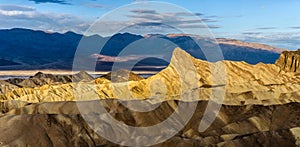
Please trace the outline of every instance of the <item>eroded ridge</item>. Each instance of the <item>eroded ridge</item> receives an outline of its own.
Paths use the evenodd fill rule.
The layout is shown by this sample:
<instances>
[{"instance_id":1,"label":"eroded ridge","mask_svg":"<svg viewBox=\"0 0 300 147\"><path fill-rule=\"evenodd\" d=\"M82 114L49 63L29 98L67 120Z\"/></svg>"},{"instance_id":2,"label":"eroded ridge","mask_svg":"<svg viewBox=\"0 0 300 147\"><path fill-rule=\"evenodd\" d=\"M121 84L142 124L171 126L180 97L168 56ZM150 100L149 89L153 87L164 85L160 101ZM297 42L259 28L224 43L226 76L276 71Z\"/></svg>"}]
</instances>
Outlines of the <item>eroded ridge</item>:
<instances>
[{"instance_id":1,"label":"eroded ridge","mask_svg":"<svg viewBox=\"0 0 300 147\"><path fill-rule=\"evenodd\" d=\"M209 100L213 90L218 90L218 87L225 87L225 97L223 103L229 105L254 104L270 105L275 104L280 104L292 102L299 102L300 98L299 92L300 86L300 75L295 72L285 71L278 65L280 60L275 64L264 64L260 63L255 65L251 65L244 62L222 61L212 63L194 58L181 49L177 48L174 52L169 66L157 74L146 79L141 78L134 74L130 74L130 80L124 82L120 81L112 82L106 77L101 77L94 80L83 73L78 74L85 78L77 78L76 82L70 82L71 77L41 76L41 79L35 77L31 79L27 79L20 82L21 84L8 83L9 81L4 82L0 91L0 101L6 101L15 100L24 101L32 103L43 102L68 101L79 101L114 98L126 100L156 98L155 101L174 100L188 101L182 97L182 89L193 89L193 92L199 92L198 97L192 97L192 100ZM188 66L184 66L187 60L191 60L197 72L197 79L191 79L188 74L184 74L182 80L178 73L178 69L188 73L192 69ZM198 81L198 87L187 87L182 85L182 81L186 82L187 86L190 80ZM74 88L80 96L74 99ZM212 73L219 73L224 76L217 77ZM224 68L224 72L217 70ZM58 79L64 79L60 83ZM180 69L174 67L181 67Z\"/></svg>"}]
</instances>

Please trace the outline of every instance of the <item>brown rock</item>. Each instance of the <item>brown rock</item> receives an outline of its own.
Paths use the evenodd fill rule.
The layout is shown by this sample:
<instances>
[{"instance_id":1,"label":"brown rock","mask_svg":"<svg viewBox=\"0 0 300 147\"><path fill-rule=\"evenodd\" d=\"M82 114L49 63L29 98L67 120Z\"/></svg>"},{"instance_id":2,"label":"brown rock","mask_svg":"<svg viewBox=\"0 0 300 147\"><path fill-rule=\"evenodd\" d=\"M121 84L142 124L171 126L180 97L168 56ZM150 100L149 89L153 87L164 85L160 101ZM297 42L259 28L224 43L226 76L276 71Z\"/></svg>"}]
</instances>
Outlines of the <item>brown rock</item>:
<instances>
[{"instance_id":1,"label":"brown rock","mask_svg":"<svg viewBox=\"0 0 300 147\"><path fill-rule=\"evenodd\" d=\"M276 62L275 64L278 66L283 70L287 72L300 72L300 68L299 65L300 67L299 61L300 63L300 49L296 50L298 51L286 51L282 52L282 53L279 58Z\"/></svg>"},{"instance_id":2,"label":"brown rock","mask_svg":"<svg viewBox=\"0 0 300 147\"><path fill-rule=\"evenodd\" d=\"M244 62L221 61L214 63L196 59L177 47L174 52L169 66L157 74L146 79L141 78L127 71L115 74L120 82L109 82L109 75L95 79L83 72L78 74L76 82L71 83L64 77L57 77L40 73L27 82L28 87L18 87L7 82L1 82L0 103L1 114L0 119L0 145L59 146L117 146L93 131L90 127L101 126L109 133L114 135L117 139L123 137L120 133L115 130L110 122L105 121L105 117L97 112L99 101L103 102L106 110L116 119L129 125L137 127L144 127L158 124L167 118L173 113L179 113L174 110L178 107L178 103L182 102L188 106L192 102L197 102L196 109L190 121L174 137L156 146L210 146L294 146L299 145L300 108L300 76L293 72L298 70L298 66L294 66L300 52L284 52L276 64L263 64L251 65ZM216 96L222 96L222 92L226 93L219 113L211 126L203 132L198 131L199 124L208 102L214 90ZM162 103L155 110L147 112L138 112L125 107L124 103L132 105L142 99L147 99L150 106ZM93 123L89 127L81 115L89 117ZM78 103L87 109L79 112ZM159 130L162 134L156 138L164 137L166 131ZM143 141L143 138L131 138L136 142ZM182 122L175 119L171 125L179 124ZM123 76L132 74L129 81ZM125 137L130 137L130 133L125 131ZM191 89L191 96L185 93ZM282 72L283 69L291 72ZM122 104L117 100L123 100ZM150 137L146 134L145 138Z\"/></svg>"}]
</instances>

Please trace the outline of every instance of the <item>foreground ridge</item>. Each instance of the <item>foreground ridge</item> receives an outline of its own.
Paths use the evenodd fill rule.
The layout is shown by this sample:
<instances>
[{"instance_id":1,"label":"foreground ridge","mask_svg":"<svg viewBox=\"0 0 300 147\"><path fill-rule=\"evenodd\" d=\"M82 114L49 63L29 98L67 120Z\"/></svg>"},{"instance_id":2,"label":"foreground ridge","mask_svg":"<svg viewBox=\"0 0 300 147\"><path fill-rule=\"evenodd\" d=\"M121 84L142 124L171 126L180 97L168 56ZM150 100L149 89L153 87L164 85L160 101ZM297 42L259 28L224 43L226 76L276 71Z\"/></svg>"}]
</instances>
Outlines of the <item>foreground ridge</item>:
<instances>
[{"instance_id":1,"label":"foreground ridge","mask_svg":"<svg viewBox=\"0 0 300 147\"><path fill-rule=\"evenodd\" d=\"M300 101L300 94L298 89L300 89L300 76L294 72L284 71L278 64L281 59L275 64L264 64L260 63L255 65L251 65L244 62L220 61L214 63L196 59L191 56L183 50L176 48L174 52L169 66L157 74L146 79L141 78L129 72L122 72L124 77L129 74L132 77L129 82L113 82L110 81L108 75L95 79L82 72L74 76L77 81L72 83L72 77L66 76L41 75L41 73L29 79L27 79L16 84L15 80L4 82L0 95L0 101L6 101L15 100L24 101L32 103L41 102L68 101L78 101L114 98L127 100L132 99L160 98L153 101L178 100L187 101L179 96L183 94L180 88L185 89L181 85L181 78L178 74L178 69L187 72L193 69L185 65L187 61L192 61L197 73L197 79L189 79L188 74L184 75L184 81L194 80L198 80L198 87L191 87L199 93L199 97L193 97L192 100L209 100L213 89L218 90L216 87L225 87L225 95L224 104L231 105L237 105L260 104L264 105L281 104ZM225 67L226 73L220 73L224 74L225 80L220 79L212 80L212 71L220 69L220 67ZM80 99L74 97L74 89L84 96L81 96ZM130 93L123 92L129 89ZM81 81L82 76L86 79ZM97 96L93 96L96 92ZM14 86L15 83L18 87Z\"/></svg>"},{"instance_id":2,"label":"foreground ridge","mask_svg":"<svg viewBox=\"0 0 300 147\"><path fill-rule=\"evenodd\" d=\"M206 146L210 145L223 146L286 146L296 146L299 141L300 122L299 120L300 116L299 103L292 103L280 105L264 106L259 105L239 106L232 106L222 105L220 112L213 124L204 132L198 132L198 126L207 103L206 101L199 101L193 116L186 126L177 134L165 142L157 145L175 146L179 143L184 146ZM0 117L0 140L3 145L17 145L21 144L45 146L72 146L76 145L81 146L117 146L106 140L92 130L82 117L82 115L93 119L92 122L100 122L108 134L113 134L116 138L121 138L120 133L111 128L110 122L100 118L103 114L95 112L98 106L99 101L87 101L83 102L50 102L27 105L21 109L14 109L7 112ZM157 124L167 118L176 108L179 102L175 100L165 101L156 109L150 112L144 113L133 111L124 106L116 100L108 99L100 100L105 106L110 115L123 122L131 126L141 127L145 127ZM78 103L87 108L84 112L79 111L77 107ZM164 136L163 130L161 136L155 136L159 138ZM191 102L185 102L187 106ZM135 138L136 141L144 141ZM127 136L130 136L129 131ZM180 122L173 122L175 124ZM98 124L91 124L93 126Z\"/></svg>"}]
</instances>

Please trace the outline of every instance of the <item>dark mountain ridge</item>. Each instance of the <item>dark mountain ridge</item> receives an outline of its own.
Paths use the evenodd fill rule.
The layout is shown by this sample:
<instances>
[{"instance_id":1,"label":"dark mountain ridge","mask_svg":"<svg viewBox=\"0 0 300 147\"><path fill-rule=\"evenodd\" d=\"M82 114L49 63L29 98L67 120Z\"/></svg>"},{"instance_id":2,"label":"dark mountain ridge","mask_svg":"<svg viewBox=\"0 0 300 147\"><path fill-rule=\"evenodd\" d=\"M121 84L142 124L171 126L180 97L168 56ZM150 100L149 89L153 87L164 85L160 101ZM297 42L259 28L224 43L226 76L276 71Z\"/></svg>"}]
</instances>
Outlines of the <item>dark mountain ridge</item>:
<instances>
[{"instance_id":1,"label":"dark mountain ridge","mask_svg":"<svg viewBox=\"0 0 300 147\"><path fill-rule=\"evenodd\" d=\"M0 30L0 59L6 59L6 62L1 63L0 69L48 69L63 69L67 70L72 69L72 64L76 50L81 39L89 43L88 47L83 48L86 52L85 58L90 58L90 55L93 54L95 49L101 50L100 54L108 56L117 56L124 48L137 41L142 39L155 38L161 38L172 42L195 57L201 59L206 59L200 48L195 41L203 40L189 35L148 35L144 36L127 33L119 33L109 37L102 37L98 35L86 36L72 32L60 33L52 33L27 29L15 28L14 29ZM241 43L236 43L234 42L226 43L223 38L223 42L219 43L225 60L242 61L252 64L256 64L260 62L267 63L274 63L279 56L278 50L267 49L254 46L244 45ZM98 64L97 66L97 70L109 70L112 64L111 62ZM149 61L153 62L153 60L142 61L138 64L145 66L145 65L154 66ZM154 65L166 65L166 63L159 60ZM11 66L7 67L6 63L16 63Z\"/></svg>"}]
</instances>

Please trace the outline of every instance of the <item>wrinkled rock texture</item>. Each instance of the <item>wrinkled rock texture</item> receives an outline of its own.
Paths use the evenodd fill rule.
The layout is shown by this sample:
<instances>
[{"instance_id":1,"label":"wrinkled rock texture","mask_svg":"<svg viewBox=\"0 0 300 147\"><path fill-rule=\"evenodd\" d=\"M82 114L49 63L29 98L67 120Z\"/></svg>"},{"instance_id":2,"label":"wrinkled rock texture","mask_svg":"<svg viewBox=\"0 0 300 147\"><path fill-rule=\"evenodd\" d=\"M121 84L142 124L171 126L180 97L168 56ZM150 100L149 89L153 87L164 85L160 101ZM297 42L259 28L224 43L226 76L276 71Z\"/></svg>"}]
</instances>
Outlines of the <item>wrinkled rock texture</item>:
<instances>
[{"instance_id":1,"label":"wrinkled rock texture","mask_svg":"<svg viewBox=\"0 0 300 147\"><path fill-rule=\"evenodd\" d=\"M115 135L116 139L121 138L120 133L111 128L111 124L105 119L104 114L97 111L100 101L109 114L117 120L130 126L141 127L153 126L165 120L173 113L177 114L178 103L184 103L188 106L192 103L197 103L195 111L192 117L181 131L166 141L155 146L271 146L300 146L300 91L300 77L298 73L299 51L293 52L283 52L275 64L261 64L251 65L244 62L220 61L212 63L196 59L177 47L174 52L169 66L155 75L145 79L128 71L117 71L95 79L83 71L72 76L68 75L54 75L39 73L27 79L11 79L0 82L0 144L11 146L19 145L24 146L118 146L103 137L92 129L99 124L106 129L107 133ZM198 132L198 126L210 99L222 105L216 119L210 127L203 132ZM152 106L162 103L155 109L148 112L138 112L124 106L124 103L134 103L141 100L148 100L146 104ZM175 120L171 125L183 123L181 121ZM129 138L133 132L124 131ZM86 109L82 111L78 110L78 105ZM137 142L143 142L138 138L132 138ZM158 139L163 137L163 132L161 136L154 136ZM87 122L84 118L90 118ZM224 100L220 99L224 95Z\"/></svg>"},{"instance_id":2,"label":"wrinkled rock texture","mask_svg":"<svg viewBox=\"0 0 300 147\"><path fill-rule=\"evenodd\" d=\"M162 143L157 145L173 146L177 145L188 146L205 146L209 145L230 146L295 146L295 142L299 143L300 107L300 103L292 103L281 105L264 106L260 105L253 105L233 106L223 105L217 118L211 126L204 132L199 133L198 128L200 120L207 105L206 101L199 101L194 115L184 128L173 137ZM110 124L101 118L102 114L98 113L91 113L97 106L93 100L89 102L81 102L89 108L84 114L79 112L75 102L58 102L33 104L29 104L19 109L13 109L8 111L0 117L0 141L2 145L13 145L24 144L40 146L100 146L104 145L111 146L117 145L108 141L95 132L91 128L98 123L105 124L108 133L114 134L117 139L121 134L109 128ZM177 106L178 101L166 101L153 111L144 113L133 111L125 107L116 100L107 100L102 100L109 114L120 121L132 126L143 127L154 125L166 119L173 113ZM81 115L85 115L90 117L88 125ZM163 136L156 136L158 138Z\"/></svg>"},{"instance_id":3,"label":"wrinkled rock texture","mask_svg":"<svg viewBox=\"0 0 300 147\"><path fill-rule=\"evenodd\" d=\"M279 66L282 70L289 72L295 72L299 73L300 71L299 63L300 59L300 49L296 50L298 51L283 51L278 60L277 60L275 64Z\"/></svg>"}]
</instances>

